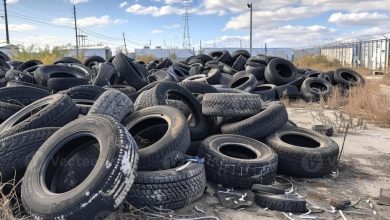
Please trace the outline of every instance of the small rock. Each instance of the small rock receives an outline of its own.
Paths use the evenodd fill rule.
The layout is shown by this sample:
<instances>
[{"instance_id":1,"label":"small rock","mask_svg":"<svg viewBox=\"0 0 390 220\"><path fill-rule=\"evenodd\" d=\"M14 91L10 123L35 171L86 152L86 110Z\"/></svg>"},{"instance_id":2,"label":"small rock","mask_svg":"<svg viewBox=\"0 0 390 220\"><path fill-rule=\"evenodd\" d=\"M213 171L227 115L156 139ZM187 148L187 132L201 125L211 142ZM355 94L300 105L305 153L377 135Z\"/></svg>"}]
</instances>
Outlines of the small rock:
<instances>
[{"instance_id":1,"label":"small rock","mask_svg":"<svg viewBox=\"0 0 390 220\"><path fill-rule=\"evenodd\" d=\"M351 206L351 202L350 200L342 199L333 198L332 200L331 198L330 205L334 207L335 207L336 210L343 210L349 206L350 204Z\"/></svg>"}]
</instances>

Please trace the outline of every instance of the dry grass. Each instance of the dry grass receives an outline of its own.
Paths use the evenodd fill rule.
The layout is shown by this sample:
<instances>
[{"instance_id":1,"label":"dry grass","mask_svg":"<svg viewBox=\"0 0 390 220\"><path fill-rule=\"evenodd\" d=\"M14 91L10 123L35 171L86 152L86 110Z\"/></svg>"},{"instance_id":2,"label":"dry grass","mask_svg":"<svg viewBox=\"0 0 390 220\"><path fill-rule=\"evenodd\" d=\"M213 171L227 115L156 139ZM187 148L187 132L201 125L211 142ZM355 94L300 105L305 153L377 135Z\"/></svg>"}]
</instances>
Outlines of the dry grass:
<instances>
[{"instance_id":1,"label":"dry grass","mask_svg":"<svg viewBox=\"0 0 390 220\"><path fill-rule=\"evenodd\" d=\"M146 63L149 63L153 61L159 59L153 55L140 55L136 57L136 60L142 61Z\"/></svg>"},{"instance_id":2,"label":"dry grass","mask_svg":"<svg viewBox=\"0 0 390 220\"><path fill-rule=\"evenodd\" d=\"M16 51L12 54L11 55L11 59L14 60L22 61L33 60L38 60L42 61L43 64L51 64L58 58L66 56L67 51L63 49L66 47L55 47L51 50L48 46L44 48L36 48L32 45L33 46L25 47L20 47L18 51ZM79 60L82 61L84 60L83 55L82 53L79 57L75 57Z\"/></svg>"},{"instance_id":3,"label":"dry grass","mask_svg":"<svg viewBox=\"0 0 390 220\"><path fill-rule=\"evenodd\" d=\"M336 60L332 61L329 61L325 56L319 55L311 56L307 55L300 58L294 61L295 66L299 68L308 68L317 70L322 71L326 71L333 70L336 68L342 67L340 63Z\"/></svg>"},{"instance_id":4,"label":"dry grass","mask_svg":"<svg viewBox=\"0 0 390 220\"><path fill-rule=\"evenodd\" d=\"M17 197L17 191L20 186L21 182L16 182L12 180L3 184L0 179L0 219L3 220L25 219L29 218L23 214L23 212L22 205Z\"/></svg>"}]
</instances>

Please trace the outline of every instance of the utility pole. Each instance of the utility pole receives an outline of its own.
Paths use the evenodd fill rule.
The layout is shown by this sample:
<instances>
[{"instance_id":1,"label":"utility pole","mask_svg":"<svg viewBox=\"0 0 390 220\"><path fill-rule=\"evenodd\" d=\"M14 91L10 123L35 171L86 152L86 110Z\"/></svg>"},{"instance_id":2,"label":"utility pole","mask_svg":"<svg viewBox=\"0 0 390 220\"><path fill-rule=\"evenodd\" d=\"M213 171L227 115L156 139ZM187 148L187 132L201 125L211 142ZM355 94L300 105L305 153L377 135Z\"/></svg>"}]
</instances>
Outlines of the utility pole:
<instances>
[{"instance_id":1,"label":"utility pole","mask_svg":"<svg viewBox=\"0 0 390 220\"><path fill-rule=\"evenodd\" d=\"M74 4L73 6L74 22L75 33L76 41L76 54L78 58L79 56L79 49L78 40L77 25L76 10L76 8Z\"/></svg>"},{"instance_id":2,"label":"utility pole","mask_svg":"<svg viewBox=\"0 0 390 220\"><path fill-rule=\"evenodd\" d=\"M6 36L6 40L7 44L10 44L9 36L8 23L7 8L6 0L3 0L4 4L5 21Z\"/></svg>"},{"instance_id":3,"label":"utility pole","mask_svg":"<svg viewBox=\"0 0 390 220\"><path fill-rule=\"evenodd\" d=\"M125 49L126 55L128 55L128 53L126 41L125 35L123 32L123 38Z\"/></svg>"},{"instance_id":4,"label":"utility pole","mask_svg":"<svg viewBox=\"0 0 390 220\"><path fill-rule=\"evenodd\" d=\"M250 54L252 54L252 19L253 9L253 5L252 3L248 3L247 5L249 9L250 7Z\"/></svg>"},{"instance_id":5,"label":"utility pole","mask_svg":"<svg viewBox=\"0 0 390 220\"><path fill-rule=\"evenodd\" d=\"M242 47L242 39L240 39L240 50Z\"/></svg>"}]
</instances>

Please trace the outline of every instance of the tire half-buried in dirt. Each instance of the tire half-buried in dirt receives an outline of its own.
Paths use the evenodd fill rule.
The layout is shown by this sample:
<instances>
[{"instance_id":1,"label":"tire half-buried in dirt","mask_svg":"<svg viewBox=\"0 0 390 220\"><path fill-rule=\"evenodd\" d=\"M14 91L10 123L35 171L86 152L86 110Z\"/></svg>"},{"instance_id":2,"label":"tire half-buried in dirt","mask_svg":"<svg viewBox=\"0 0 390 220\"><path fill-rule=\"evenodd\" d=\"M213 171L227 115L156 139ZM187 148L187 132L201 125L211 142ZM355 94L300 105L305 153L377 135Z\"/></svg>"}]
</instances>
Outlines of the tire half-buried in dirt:
<instances>
[{"instance_id":1,"label":"tire half-buried in dirt","mask_svg":"<svg viewBox=\"0 0 390 220\"><path fill-rule=\"evenodd\" d=\"M121 124L109 116L99 115L91 115L76 120L66 125L51 136L41 147L33 157L26 171L22 185L22 202L26 211L37 219L92 219L105 210L106 215L117 208L125 198L133 183L138 160L137 146L133 138ZM91 156L78 158L79 162L87 162L90 166L84 167L77 172L85 172L86 167L90 169L86 177L73 184L73 188L62 189L63 185L58 185L62 173L66 172L66 167L82 150L87 148L95 150L97 154L81 154ZM90 146L83 146L86 142L90 142Z\"/></svg>"}]
</instances>

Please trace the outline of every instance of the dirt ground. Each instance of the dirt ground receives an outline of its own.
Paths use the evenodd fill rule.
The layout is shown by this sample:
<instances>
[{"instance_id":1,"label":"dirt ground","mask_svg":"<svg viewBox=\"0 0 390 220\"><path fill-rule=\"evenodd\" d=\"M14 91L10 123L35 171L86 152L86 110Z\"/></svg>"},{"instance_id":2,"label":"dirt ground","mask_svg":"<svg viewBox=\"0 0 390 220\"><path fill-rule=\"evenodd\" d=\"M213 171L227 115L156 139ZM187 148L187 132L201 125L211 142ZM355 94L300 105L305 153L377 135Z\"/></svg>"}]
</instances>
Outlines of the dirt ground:
<instances>
[{"instance_id":1,"label":"dirt ground","mask_svg":"<svg viewBox=\"0 0 390 220\"><path fill-rule=\"evenodd\" d=\"M390 188L390 129L380 128L370 124L367 124L364 129L359 129L353 130L347 135L343 152L339 164L335 173L322 178L308 179L285 177L292 180L296 191L311 203L306 205L313 211L309 216L318 219L343 219L338 211L332 213L329 203L330 198L349 199L353 204L359 201L355 206L347 208L343 213L346 219L390 219L390 206L378 205L378 199L381 188ZM222 207L217 196L205 193L201 199L183 209L176 211L171 217L178 219L191 217L192 218L210 216L210 219L242 219L246 220L257 219L288 219L283 213L264 209L258 206L253 202L250 206L236 210L232 209L227 209ZM302 127L311 128L313 122L312 111L301 108L289 108L289 118ZM333 138L341 148L344 136L336 134ZM289 217L292 219L302 219L298 214L294 214ZM253 193L244 191L248 193L247 200L252 200ZM369 207L371 202L373 208Z\"/></svg>"}]
</instances>

